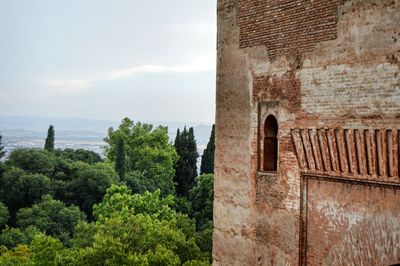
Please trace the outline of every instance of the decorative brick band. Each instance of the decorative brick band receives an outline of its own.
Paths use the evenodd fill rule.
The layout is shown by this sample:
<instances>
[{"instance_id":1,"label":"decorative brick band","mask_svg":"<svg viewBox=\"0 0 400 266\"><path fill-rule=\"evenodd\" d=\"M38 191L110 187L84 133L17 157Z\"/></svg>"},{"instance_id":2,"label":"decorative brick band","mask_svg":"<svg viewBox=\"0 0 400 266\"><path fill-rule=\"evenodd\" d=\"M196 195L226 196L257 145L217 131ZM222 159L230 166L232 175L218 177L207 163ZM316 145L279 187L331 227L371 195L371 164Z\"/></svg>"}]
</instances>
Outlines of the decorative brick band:
<instances>
[{"instance_id":1,"label":"decorative brick band","mask_svg":"<svg viewBox=\"0 0 400 266\"><path fill-rule=\"evenodd\" d=\"M305 173L322 174L345 176L350 176L361 179L369 179L385 181L400 182L399 175L400 166L399 159L400 131L397 129L357 129L328 128L322 129L314 128L312 129L296 128L291 130L292 137L300 167Z\"/></svg>"}]
</instances>

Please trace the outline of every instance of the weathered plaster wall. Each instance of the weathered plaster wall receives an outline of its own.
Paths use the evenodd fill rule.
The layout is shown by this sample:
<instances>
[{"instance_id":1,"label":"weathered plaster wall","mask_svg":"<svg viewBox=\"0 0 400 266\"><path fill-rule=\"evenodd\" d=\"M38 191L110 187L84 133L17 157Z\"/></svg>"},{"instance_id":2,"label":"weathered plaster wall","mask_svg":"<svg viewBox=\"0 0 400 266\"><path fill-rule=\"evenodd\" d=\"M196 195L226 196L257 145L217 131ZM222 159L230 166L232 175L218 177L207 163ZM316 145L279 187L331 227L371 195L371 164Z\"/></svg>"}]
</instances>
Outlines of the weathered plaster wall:
<instances>
[{"instance_id":1,"label":"weathered plaster wall","mask_svg":"<svg viewBox=\"0 0 400 266\"><path fill-rule=\"evenodd\" d=\"M307 228L311 229L307 237L307 265L348 265L353 262L357 265L388 265L399 262L400 254L400 244L399 240L400 234L400 186L395 187L385 186L376 186L366 183L346 183L323 180L309 179L307 183Z\"/></svg>"},{"instance_id":2,"label":"weathered plaster wall","mask_svg":"<svg viewBox=\"0 0 400 266\"><path fill-rule=\"evenodd\" d=\"M359 128L376 126L380 128L397 127L400 116L400 0L313 0L288 0L282 1L260 0L218 0L216 148L213 253L214 265L298 265L301 245L301 171L291 135L291 128L325 127L340 128L346 127ZM270 175L259 173L260 123L269 114L274 114L279 123L279 160L277 173Z\"/></svg>"}]
</instances>

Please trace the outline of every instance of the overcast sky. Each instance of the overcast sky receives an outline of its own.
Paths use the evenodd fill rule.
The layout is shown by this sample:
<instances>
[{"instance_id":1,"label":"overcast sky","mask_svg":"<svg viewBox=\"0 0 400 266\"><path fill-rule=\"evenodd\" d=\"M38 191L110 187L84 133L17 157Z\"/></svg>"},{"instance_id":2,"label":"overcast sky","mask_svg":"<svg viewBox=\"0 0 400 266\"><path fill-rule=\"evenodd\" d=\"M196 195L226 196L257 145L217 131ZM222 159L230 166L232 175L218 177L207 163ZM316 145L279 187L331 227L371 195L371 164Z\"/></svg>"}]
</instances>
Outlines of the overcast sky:
<instances>
[{"instance_id":1,"label":"overcast sky","mask_svg":"<svg viewBox=\"0 0 400 266\"><path fill-rule=\"evenodd\" d=\"M120 120L123 116L128 116L135 120L214 122L215 100L215 72L216 4L215 0L40 0L0 0L0 115L48 116L57 117L76 117L113 120Z\"/></svg>"}]
</instances>

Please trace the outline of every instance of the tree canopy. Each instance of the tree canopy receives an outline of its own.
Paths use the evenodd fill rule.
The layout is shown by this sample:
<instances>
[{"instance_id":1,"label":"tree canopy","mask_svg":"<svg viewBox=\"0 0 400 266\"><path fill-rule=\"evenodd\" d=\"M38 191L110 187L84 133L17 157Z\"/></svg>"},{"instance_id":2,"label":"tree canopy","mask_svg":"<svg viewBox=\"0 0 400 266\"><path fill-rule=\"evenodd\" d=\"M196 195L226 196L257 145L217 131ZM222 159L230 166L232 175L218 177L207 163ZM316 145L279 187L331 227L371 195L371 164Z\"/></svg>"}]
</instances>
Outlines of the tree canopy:
<instances>
[{"instance_id":1,"label":"tree canopy","mask_svg":"<svg viewBox=\"0 0 400 266\"><path fill-rule=\"evenodd\" d=\"M197 175L197 161L198 155L196 143L194 136L194 132L192 126L188 131L185 127L181 134L178 129L174 145L177 152L179 158L175 165L175 175L174 180L176 184L176 191L179 196L188 196L189 191L193 186L195 182L194 180Z\"/></svg>"},{"instance_id":2,"label":"tree canopy","mask_svg":"<svg viewBox=\"0 0 400 266\"><path fill-rule=\"evenodd\" d=\"M167 128L162 126L155 128L149 124L135 123L128 118L124 118L117 129L109 128L108 135L104 141L109 144L106 155L109 160L115 162L117 154L117 143L120 138L124 140L125 146L127 178L130 181L128 182L136 192L153 191L158 188L161 189L163 195L174 194L174 186L173 177L175 172L174 165L178 157L174 148L169 142L168 133ZM140 191L136 190L141 187Z\"/></svg>"},{"instance_id":3,"label":"tree canopy","mask_svg":"<svg viewBox=\"0 0 400 266\"><path fill-rule=\"evenodd\" d=\"M72 149L68 148L63 150L59 149L55 150L56 157L60 157L64 159L68 159L74 161L79 161L91 164L103 161L100 155L93 151L86 150L82 149Z\"/></svg>"},{"instance_id":4,"label":"tree canopy","mask_svg":"<svg viewBox=\"0 0 400 266\"><path fill-rule=\"evenodd\" d=\"M30 226L25 229L23 229L11 227L6 226L1 232L0 237L0 248L1 250L1 246L3 246L10 249L13 248L17 247L19 245L29 245L33 239L36 234L40 233L39 229L33 226ZM0 250L0 255L1 255L1 251ZM0 265L2 265L1 262Z\"/></svg>"},{"instance_id":5,"label":"tree canopy","mask_svg":"<svg viewBox=\"0 0 400 266\"><path fill-rule=\"evenodd\" d=\"M112 184L116 184L119 179L111 164L103 163L98 163L93 165L89 165L81 162L76 164L76 170L75 170L71 180L66 184L65 193L67 203L76 205L77 206L88 215L89 219L91 219L92 213L92 206L97 203L101 202L107 190Z\"/></svg>"},{"instance_id":6,"label":"tree canopy","mask_svg":"<svg viewBox=\"0 0 400 266\"><path fill-rule=\"evenodd\" d=\"M169 141L167 128L138 123L125 118L116 130L110 128L106 140L108 144L106 160L92 151L68 149L17 149L11 152L9 157L4 163L0 162L0 265L179 265L192 266L207 265L211 262L213 175L204 175L197 177L197 151L193 128L178 133L174 147ZM175 169L182 175L178 182L174 183Z\"/></svg>"},{"instance_id":7,"label":"tree canopy","mask_svg":"<svg viewBox=\"0 0 400 266\"><path fill-rule=\"evenodd\" d=\"M21 169L12 167L5 172L3 176L0 180L0 200L5 204L6 204L12 216L14 216L18 209L29 206L36 202L40 201L43 195L52 193L51 183L50 179L46 175L40 174L28 173Z\"/></svg>"},{"instance_id":8,"label":"tree canopy","mask_svg":"<svg viewBox=\"0 0 400 266\"><path fill-rule=\"evenodd\" d=\"M0 133L0 159L2 159L5 155L4 147L2 141L2 137L3 137Z\"/></svg>"},{"instance_id":9,"label":"tree canopy","mask_svg":"<svg viewBox=\"0 0 400 266\"><path fill-rule=\"evenodd\" d=\"M192 208L193 216L196 220L197 227L200 229L204 226L207 226L207 223L212 220L213 212L214 185L214 175L212 174L199 175L201 176L196 177L196 184L190 192L189 198L192 203Z\"/></svg>"},{"instance_id":10,"label":"tree canopy","mask_svg":"<svg viewBox=\"0 0 400 266\"><path fill-rule=\"evenodd\" d=\"M213 216L214 183L214 174L204 174L196 177L196 185L192 189L189 194L189 198L192 206L192 210L191 217L195 218L198 235L196 239L199 246L202 250L210 252L208 253L211 258L212 244Z\"/></svg>"},{"instance_id":11,"label":"tree canopy","mask_svg":"<svg viewBox=\"0 0 400 266\"><path fill-rule=\"evenodd\" d=\"M106 163L101 163L89 164L79 160L75 161L66 158L59 152L52 153L46 150L34 149L16 149L10 154L9 158L6 162L6 168L4 173L0 177L0 200L7 205L13 218L19 208L27 207L39 201L44 194L52 194L56 199L61 200L69 204L74 204L80 207L90 218L92 205L101 201L105 193L107 188L119 181L118 177L113 168L112 164Z\"/></svg>"},{"instance_id":12,"label":"tree canopy","mask_svg":"<svg viewBox=\"0 0 400 266\"><path fill-rule=\"evenodd\" d=\"M46 150L41 149L29 148L20 148L11 152L7 161L6 164L14 166L19 168L29 173L43 174L49 176L53 174L54 170L55 158L53 154Z\"/></svg>"},{"instance_id":13,"label":"tree canopy","mask_svg":"<svg viewBox=\"0 0 400 266\"><path fill-rule=\"evenodd\" d=\"M60 240L42 233L36 233L29 245L19 245L15 248L3 249L0 254L0 264L11 265L15 262L19 265L209 265L207 254L202 252L196 243L194 236L194 224L189 218L174 211L170 206L173 202L173 197L161 198L159 190L154 193L147 192L143 195L135 195L125 186L114 186L108 189L103 201L94 207L96 220L90 223L82 222L77 225L75 235L71 242L71 247L65 247Z\"/></svg>"},{"instance_id":14,"label":"tree canopy","mask_svg":"<svg viewBox=\"0 0 400 266\"><path fill-rule=\"evenodd\" d=\"M9 212L7 206L0 202L0 230L3 229L6 224L7 224L10 217Z\"/></svg>"},{"instance_id":15,"label":"tree canopy","mask_svg":"<svg viewBox=\"0 0 400 266\"><path fill-rule=\"evenodd\" d=\"M115 165L116 171L121 179L125 179L126 165L125 159L126 161L125 148L125 142L123 138L121 137L122 138L118 138L116 146L116 158Z\"/></svg>"},{"instance_id":16,"label":"tree canopy","mask_svg":"<svg viewBox=\"0 0 400 266\"><path fill-rule=\"evenodd\" d=\"M50 152L54 151L55 132L53 125L50 125L48 131L47 136L45 142L44 149L50 151Z\"/></svg>"},{"instance_id":17,"label":"tree canopy","mask_svg":"<svg viewBox=\"0 0 400 266\"><path fill-rule=\"evenodd\" d=\"M69 241L74 231L74 227L81 221L85 221L85 214L79 210L79 208L73 205L68 207L62 202L54 199L49 195L45 195L39 203L33 205L32 207L20 209L17 214L17 223L18 227L23 230L31 226L38 228L42 232L57 238L61 240L64 244L69 244Z\"/></svg>"},{"instance_id":18,"label":"tree canopy","mask_svg":"<svg viewBox=\"0 0 400 266\"><path fill-rule=\"evenodd\" d=\"M202 157L200 170L200 174L207 174L214 173L214 164L215 144L215 124L214 126L213 124L210 138L205 150L204 151Z\"/></svg>"}]
</instances>

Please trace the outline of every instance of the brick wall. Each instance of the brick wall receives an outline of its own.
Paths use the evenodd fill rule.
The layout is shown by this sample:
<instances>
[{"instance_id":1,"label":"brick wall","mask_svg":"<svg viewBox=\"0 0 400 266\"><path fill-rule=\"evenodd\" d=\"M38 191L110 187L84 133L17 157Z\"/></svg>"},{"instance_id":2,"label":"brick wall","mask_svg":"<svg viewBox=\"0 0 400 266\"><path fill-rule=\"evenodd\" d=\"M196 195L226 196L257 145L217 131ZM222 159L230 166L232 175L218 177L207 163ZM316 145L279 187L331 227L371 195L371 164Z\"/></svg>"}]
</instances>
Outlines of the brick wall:
<instances>
[{"instance_id":1,"label":"brick wall","mask_svg":"<svg viewBox=\"0 0 400 266\"><path fill-rule=\"evenodd\" d=\"M351 114L356 117L370 116L381 117L387 117L400 115L400 86L399 67L395 64L385 62L377 65L363 65L356 67L346 64L335 65L327 67L317 67L302 69L300 73L300 79L302 83L302 90L301 88L303 110L308 113L315 113L325 116L335 116L339 117L344 115Z\"/></svg>"},{"instance_id":2,"label":"brick wall","mask_svg":"<svg viewBox=\"0 0 400 266\"><path fill-rule=\"evenodd\" d=\"M367 261L366 253L359 252L353 258L351 237L356 236L362 239L362 248L371 250L373 255L387 258L376 263L400 262L400 247L392 244L381 250L367 243L372 236L382 240L399 226L396 220L400 212L399 207L385 205L385 201L398 202L398 188L388 187L386 183L400 183L398 176L398 132L400 125L400 1L392 0L218 0L216 147L213 251L214 265L298 265L308 236L315 247L312 253L327 265L348 264L356 259ZM366 216L376 213L378 219L367 219L357 224L351 224L349 230L337 230L326 235L336 241L319 252L316 240L326 230L318 225L341 222L340 216L322 216L318 204L341 207L343 197L350 203L353 189L355 197L363 197L364 202L377 202L374 206L359 204ZM311 142L321 140L305 134L302 143L303 151L317 161L305 168L296 150L291 133L299 129L336 129L347 138L330 158L336 168L338 163L347 162L343 170L325 169L320 165L328 158L325 137L318 146ZM278 172L271 174L259 172L263 120L270 113L277 118L279 126L278 139ZM367 156L354 129L374 132L378 129L387 134L391 129L393 141L385 141L384 137L377 150L381 156ZM344 179L337 184L320 185L322 192L318 194L320 181L313 181L310 200L314 213L312 217L303 214L307 200L304 193L303 173L335 178L339 176ZM365 174L367 168L374 172L373 163L366 165L365 159L377 161L381 159L382 174ZM349 206L343 219L353 220L358 215ZM310 217L314 225L304 230L303 226ZM370 182L367 187L355 183L351 180ZM366 232L368 225L375 229Z\"/></svg>"},{"instance_id":3,"label":"brick wall","mask_svg":"<svg viewBox=\"0 0 400 266\"><path fill-rule=\"evenodd\" d=\"M345 0L321 0L317 1L303 0L239 0L237 15L237 23L240 28L240 47L242 48L263 45L267 47L270 58L274 58L278 55L286 55L292 53L301 53L313 50L316 44L320 42L336 39L337 35L338 7Z\"/></svg>"}]
</instances>

